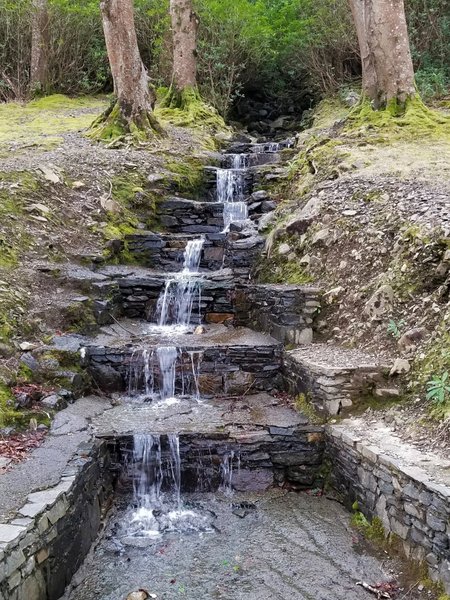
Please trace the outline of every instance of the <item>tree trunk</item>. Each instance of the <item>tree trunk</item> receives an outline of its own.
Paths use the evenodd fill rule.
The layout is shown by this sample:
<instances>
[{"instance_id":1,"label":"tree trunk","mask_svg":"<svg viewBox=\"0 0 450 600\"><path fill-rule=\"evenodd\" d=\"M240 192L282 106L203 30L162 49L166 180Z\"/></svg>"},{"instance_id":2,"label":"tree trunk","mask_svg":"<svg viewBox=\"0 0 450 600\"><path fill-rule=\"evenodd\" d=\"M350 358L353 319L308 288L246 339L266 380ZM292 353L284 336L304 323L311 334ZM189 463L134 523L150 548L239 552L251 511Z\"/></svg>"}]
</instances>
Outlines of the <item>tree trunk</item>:
<instances>
[{"instance_id":1,"label":"tree trunk","mask_svg":"<svg viewBox=\"0 0 450 600\"><path fill-rule=\"evenodd\" d=\"M115 102L93 125L96 137L107 138L116 138L127 134L131 134L139 139L144 139L154 132L163 132L153 113L156 96L153 88L150 84L147 72L139 52L134 20L133 0L101 0L100 6L107 51L114 83Z\"/></svg>"},{"instance_id":2,"label":"tree trunk","mask_svg":"<svg viewBox=\"0 0 450 600\"><path fill-rule=\"evenodd\" d=\"M30 68L30 89L32 93L46 91L48 84L48 55L49 33L48 5L47 0L33 0L32 5L33 12L32 19L31 63Z\"/></svg>"},{"instance_id":3,"label":"tree trunk","mask_svg":"<svg viewBox=\"0 0 450 600\"><path fill-rule=\"evenodd\" d=\"M180 92L188 87L192 88L196 86L196 79L197 59L196 61L198 19L193 11L192 0L170 0L170 9L173 37L173 84L176 90Z\"/></svg>"},{"instance_id":4,"label":"tree trunk","mask_svg":"<svg viewBox=\"0 0 450 600\"><path fill-rule=\"evenodd\" d=\"M201 101L197 88L196 74L197 68L197 39L198 19L192 8L192 0L170 0L170 11L172 30L173 60L173 80L169 93L165 99L163 105L168 107L175 108L187 109L191 103Z\"/></svg>"},{"instance_id":5,"label":"tree trunk","mask_svg":"<svg viewBox=\"0 0 450 600\"><path fill-rule=\"evenodd\" d=\"M416 96L413 67L408 36L404 5L404 0L349 0L356 28L361 54L363 82L363 94L371 100L374 108L379 109L390 107L404 106L408 100Z\"/></svg>"}]
</instances>

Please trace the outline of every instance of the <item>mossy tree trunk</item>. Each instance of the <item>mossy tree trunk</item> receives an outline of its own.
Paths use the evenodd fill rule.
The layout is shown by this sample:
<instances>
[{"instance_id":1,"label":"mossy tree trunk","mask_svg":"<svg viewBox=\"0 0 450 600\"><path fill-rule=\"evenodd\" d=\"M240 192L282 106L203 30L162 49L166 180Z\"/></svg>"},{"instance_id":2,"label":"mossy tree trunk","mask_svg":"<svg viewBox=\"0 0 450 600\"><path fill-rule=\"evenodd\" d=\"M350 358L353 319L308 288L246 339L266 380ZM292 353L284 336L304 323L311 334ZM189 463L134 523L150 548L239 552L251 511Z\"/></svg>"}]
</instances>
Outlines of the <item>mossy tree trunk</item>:
<instances>
[{"instance_id":1,"label":"mossy tree trunk","mask_svg":"<svg viewBox=\"0 0 450 600\"><path fill-rule=\"evenodd\" d=\"M104 34L114 85L115 101L103 115L95 121L92 127L94 137L105 138L116 138L122 135L131 134L139 139L145 139L154 134L163 132L153 113L156 96L153 88L150 84L147 72L140 55L137 41L132 0L101 0L100 5Z\"/></svg>"},{"instance_id":2,"label":"mossy tree trunk","mask_svg":"<svg viewBox=\"0 0 450 600\"><path fill-rule=\"evenodd\" d=\"M374 110L383 109L387 107L404 107L408 101L416 96L413 65L410 50L404 6L404 0L349 0L356 28L361 53L363 84L363 95L372 102Z\"/></svg>"},{"instance_id":3,"label":"mossy tree trunk","mask_svg":"<svg viewBox=\"0 0 450 600\"><path fill-rule=\"evenodd\" d=\"M170 11L172 31L173 59L173 71L172 84L164 105L173 108L185 109L194 101L201 100L197 88L197 41L198 19L193 9L192 0L170 0Z\"/></svg>"},{"instance_id":4,"label":"mossy tree trunk","mask_svg":"<svg viewBox=\"0 0 450 600\"><path fill-rule=\"evenodd\" d=\"M32 5L32 29L31 52L30 77L30 89L31 93L47 92L48 87L48 57L49 35L49 27L48 4L47 0L33 0Z\"/></svg>"}]
</instances>

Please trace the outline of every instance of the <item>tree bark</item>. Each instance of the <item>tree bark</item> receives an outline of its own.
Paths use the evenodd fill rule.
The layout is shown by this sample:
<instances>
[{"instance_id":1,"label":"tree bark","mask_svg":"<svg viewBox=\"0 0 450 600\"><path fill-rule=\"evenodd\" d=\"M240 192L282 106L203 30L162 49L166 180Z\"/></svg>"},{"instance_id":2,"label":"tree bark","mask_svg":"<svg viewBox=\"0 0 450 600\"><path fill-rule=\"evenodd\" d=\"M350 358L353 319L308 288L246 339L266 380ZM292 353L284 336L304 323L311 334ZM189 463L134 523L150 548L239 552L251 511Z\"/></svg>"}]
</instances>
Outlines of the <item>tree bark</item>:
<instances>
[{"instance_id":1,"label":"tree bark","mask_svg":"<svg viewBox=\"0 0 450 600\"><path fill-rule=\"evenodd\" d=\"M187 88L196 88L196 82L197 58L196 60L198 19L193 10L192 4L192 0L170 0L170 12L172 28L173 42L173 86L177 92L181 92Z\"/></svg>"},{"instance_id":2,"label":"tree bark","mask_svg":"<svg viewBox=\"0 0 450 600\"><path fill-rule=\"evenodd\" d=\"M32 19L31 61L30 70L30 88L32 92L46 91L48 84L48 60L49 28L48 5L47 0L33 0L32 5L33 14Z\"/></svg>"},{"instance_id":3,"label":"tree bark","mask_svg":"<svg viewBox=\"0 0 450 600\"><path fill-rule=\"evenodd\" d=\"M98 131L98 137L113 138L130 133L138 137L144 138L153 131L163 132L153 113L156 96L153 88L150 84L148 75L139 52L136 33L132 0L101 0L100 5L104 33L109 61L113 78L116 101L92 126Z\"/></svg>"},{"instance_id":4,"label":"tree bark","mask_svg":"<svg viewBox=\"0 0 450 600\"><path fill-rule=\"evenodd\" d=\"M408 99L415 97L416 93L414 74L407 29L404 5L404 0L349 0L356 28L361 53L363 84L363 94L371 100L374 108L379 109L389 106L404 106Z\"/></svg>"}]
</instances>

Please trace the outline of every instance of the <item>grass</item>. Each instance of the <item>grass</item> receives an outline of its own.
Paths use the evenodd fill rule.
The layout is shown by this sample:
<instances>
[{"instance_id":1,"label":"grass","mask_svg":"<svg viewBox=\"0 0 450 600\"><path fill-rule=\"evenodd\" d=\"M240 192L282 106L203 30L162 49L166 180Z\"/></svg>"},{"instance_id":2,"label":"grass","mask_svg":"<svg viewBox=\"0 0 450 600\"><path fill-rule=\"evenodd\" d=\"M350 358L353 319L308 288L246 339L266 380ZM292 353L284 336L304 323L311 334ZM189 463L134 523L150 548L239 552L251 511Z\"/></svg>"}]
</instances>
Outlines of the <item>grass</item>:
<instances>
[{"instance_id":1,"label":"grass","mask_svg":"<svg viewBox=\"0 0 450 600\"><path fill-rule=\"evenodd\" d=\"M62 142L61 134L86 128L91 124L94 118L107 104L104 99L92 97L70 98L58 94L38 99L26 104L11 102L0 105L0 152L10 148L12 144L16 147L33 147L47 150L55 147Z\"/></svg>"}]
</instances>

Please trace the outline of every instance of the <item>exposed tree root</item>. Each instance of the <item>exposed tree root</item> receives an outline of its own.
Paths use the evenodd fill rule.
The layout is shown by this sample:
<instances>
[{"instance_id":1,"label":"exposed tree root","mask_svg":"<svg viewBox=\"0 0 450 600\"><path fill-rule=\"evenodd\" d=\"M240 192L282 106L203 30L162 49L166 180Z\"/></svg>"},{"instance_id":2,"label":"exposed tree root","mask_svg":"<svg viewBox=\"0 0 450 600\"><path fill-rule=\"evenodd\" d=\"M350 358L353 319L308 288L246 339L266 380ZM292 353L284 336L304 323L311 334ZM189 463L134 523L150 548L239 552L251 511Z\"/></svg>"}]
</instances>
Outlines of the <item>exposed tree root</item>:
<instances>
[{"instance_id":1,"label":"exposed tree root","mask_svg":"<svg viewBox=\"0 0 450 600\"><path fill-rule=\"evenodd\" d=\"M163 99L158 110L158 115L165 120L179 126L205 126L213 131L226 130L227 128L223 119L216 110L202 99L197 88L188 87L181 91L171 87L166 95Z\"/></svg>"},{"instance_id":2,"label":"exposed tree root","mask_svg":"<svg viewBox=\"0 0 450 600\"><path fill-rule=\"evenodd\" d=\"M422 101L418 94L403 103L393 100L382 110L374 110L369 100L365 98L352 110L346 120L345 132L349 133L364 129L373 129L381 132L385 130L394 133L408 133L415 136L428 135L450 136L450 118L427 107Z\"/></svg>"},{"instance_id":3,"label":"exposed tree root","mask_svg":"<svg viewBox=\"0 0 450 600\"><path fill-rule=\"evenodd\" d=\"M155 136L164 136L165 132L152 111L144 108L140 109L133 107L121 107L118 101L114 99L109 106L92 124L88 133L88 136L93 139L115 142L125 139L129 139L133 142L145 142L155 138Z\"/></svg>"}]
</instances>

